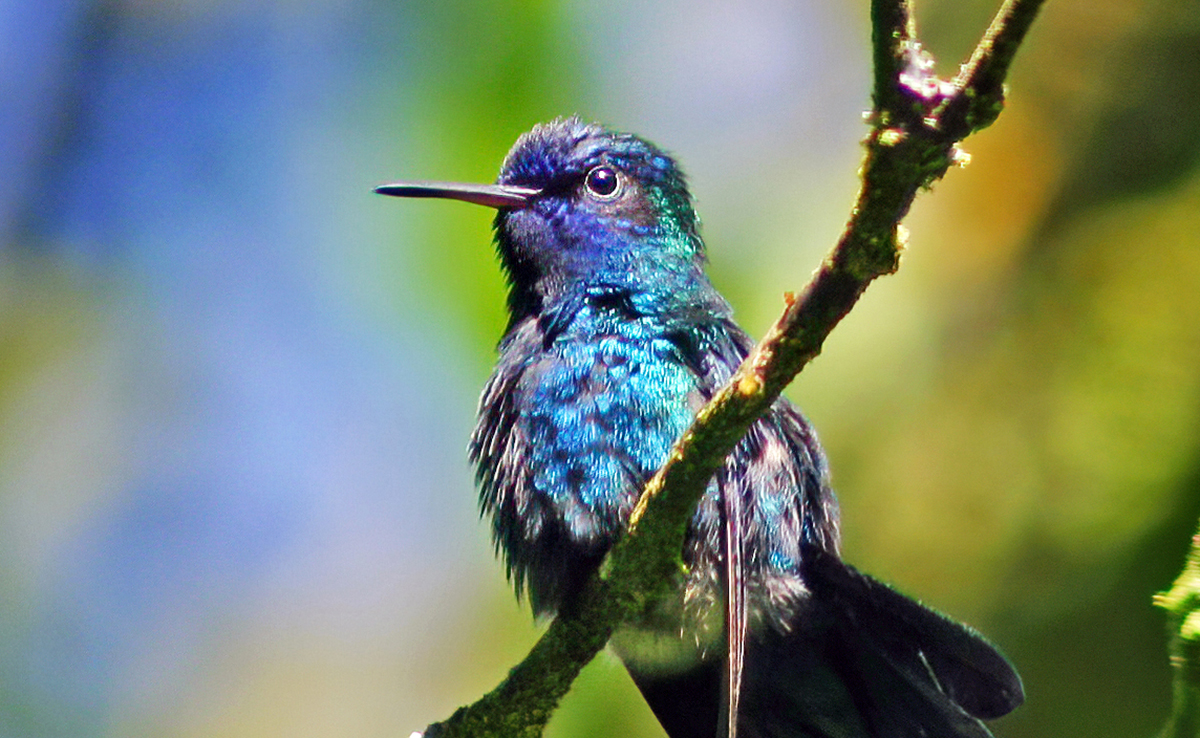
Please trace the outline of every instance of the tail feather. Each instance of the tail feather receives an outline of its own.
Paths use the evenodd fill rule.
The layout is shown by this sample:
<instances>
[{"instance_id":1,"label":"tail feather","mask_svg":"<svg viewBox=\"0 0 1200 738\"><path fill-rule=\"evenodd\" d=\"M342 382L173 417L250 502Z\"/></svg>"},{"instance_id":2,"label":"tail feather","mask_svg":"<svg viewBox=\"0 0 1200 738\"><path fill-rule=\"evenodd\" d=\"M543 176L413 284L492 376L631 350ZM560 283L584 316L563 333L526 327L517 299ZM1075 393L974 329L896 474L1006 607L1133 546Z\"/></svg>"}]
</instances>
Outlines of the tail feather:
<instances>
[{"instance_id":1,"label":"tail feather","mask_svg":"<svg viewBox=\"0 0 1200 738\"><path fill-rule=\"evenodd\" d=\"M864 575L824 551L808 551L803 574L812 593L786 634L772 630L751 635L747 641L737 728L739 738L992 738L982 720L1003 716L1024 701L1021 681L1003 656L974 631L928 609ZM721 738L727 734L719 714L726 663L718 659L699 663L682 674L663 675L629 670L670 738Z\"/></svg>"},{"instance_id":2,"label":"tail feather","mask_svg":"<svg viewBox=\"0 0 1200 738\"><path fill-rule=\"evenodd\" d=\"M815 548L805 551L803 574L815 600L826 604L842 614L849 628L897 663L909 662L908 671L919 671L914 661L920 661L933 676L946 696L970 715L987 720L1009 713L1024 701L1021 679L1006 659L976 631L927 608L851 567L832 554Z\"/></svg>"},{"instance_id":3,"label":"tail feather","mask_svg":"<svg viewBox=\"0 0 1200 738\"><path fill-rule=\"evenodd\" d=\"M743 515L741 496L735 492L722 494L724 522L726 605L725 629L726 641L726 666L724 678L724 696L721 723L725 726L725 738L737 738L742 680L745 662L746 644L748 632L748 604L746 598L746 577L744 569L743 550L745 544L742 533Z\"/></svg>"}]
</instances>

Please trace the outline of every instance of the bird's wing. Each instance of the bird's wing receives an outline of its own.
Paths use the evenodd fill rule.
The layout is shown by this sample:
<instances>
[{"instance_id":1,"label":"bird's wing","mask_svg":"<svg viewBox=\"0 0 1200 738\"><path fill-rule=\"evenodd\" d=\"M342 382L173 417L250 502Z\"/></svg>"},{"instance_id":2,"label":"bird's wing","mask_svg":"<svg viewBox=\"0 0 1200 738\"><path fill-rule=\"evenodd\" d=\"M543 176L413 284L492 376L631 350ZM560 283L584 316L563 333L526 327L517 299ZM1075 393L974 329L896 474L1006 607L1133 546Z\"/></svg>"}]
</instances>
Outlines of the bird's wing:
<instances>
[{"instance_id":1,"label":"bird's wing","mask_svg":"<svg viewBox=\"0 0 1200 738\"><path fill-rule=\"evenodd\" d=\"M966 713L977 718L992 719L1009 713L1024 701L1022 681L1004 656L973 629L943 616L855 569L834 556L818 549L805 549L804 576L815 597L841 613L863 638L872 641L876 651L899 668L923 677Z\"/></svg>"},{"instance_id":2,"label":"bird's wing","mask_svg":"<svg viewBox=\"0 0 1200 738\"><path fill-rule=\"evenodd\" d=\"M494 542L502 556L519 597L527 592L534 611L540 615L552 614L575 595L574 590L600 561L604 548L588 551L574 544L549 499L537 489L531 464L534 448L527 424L521 422L522 384L543 353L543 335L536 321L528 320L509 333L502 344L501 357L481 396L477 423L469 444L469 457L475 465L482 513L491 516Z\"/></svg>"}]
</instances>

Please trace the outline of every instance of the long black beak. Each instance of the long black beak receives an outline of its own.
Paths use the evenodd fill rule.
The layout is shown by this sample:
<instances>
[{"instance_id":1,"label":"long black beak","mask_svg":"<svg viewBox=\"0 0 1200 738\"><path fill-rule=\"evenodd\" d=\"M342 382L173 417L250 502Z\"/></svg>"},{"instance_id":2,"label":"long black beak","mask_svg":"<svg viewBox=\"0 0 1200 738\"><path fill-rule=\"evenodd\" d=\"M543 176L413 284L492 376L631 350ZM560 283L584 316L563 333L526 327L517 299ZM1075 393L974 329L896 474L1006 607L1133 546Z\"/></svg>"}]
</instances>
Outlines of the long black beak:
<instances>
[{"instance_id":1,"label":"long black beak","mask_svg":"<svg viewBox=\"0 0 1200 738\"><path fill-rule=\"evenodd\" d=\"M378 186L373 191L379 194L400 197L454 199L495 208L510 208L519 209L527 206L532 198L540 193L541 189L509 185L494 185L421 181L392 183Z\"/></svg>"}]
</instances>

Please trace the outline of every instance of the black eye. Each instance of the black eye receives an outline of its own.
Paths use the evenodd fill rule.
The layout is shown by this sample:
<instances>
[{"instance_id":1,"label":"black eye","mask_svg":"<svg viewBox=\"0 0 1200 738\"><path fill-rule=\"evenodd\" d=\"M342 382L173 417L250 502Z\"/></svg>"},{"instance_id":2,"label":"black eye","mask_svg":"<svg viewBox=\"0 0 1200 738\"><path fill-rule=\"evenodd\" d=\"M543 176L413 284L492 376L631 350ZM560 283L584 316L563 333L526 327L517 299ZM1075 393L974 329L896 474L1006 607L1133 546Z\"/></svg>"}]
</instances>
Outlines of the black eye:
<instances>
[{"instance_id":1,"label":"black eye","mask_svg":"<svg viewBox=\"0 0 1200 738\"><path fill-rule=\"evenodd\" d=\"M619 176L615 170L610 167L601 165L590 170L587 174L585 180L585 185L590 192L601 198L611 198L618 192L620 182Z\"/></svg>"}]
</instances>

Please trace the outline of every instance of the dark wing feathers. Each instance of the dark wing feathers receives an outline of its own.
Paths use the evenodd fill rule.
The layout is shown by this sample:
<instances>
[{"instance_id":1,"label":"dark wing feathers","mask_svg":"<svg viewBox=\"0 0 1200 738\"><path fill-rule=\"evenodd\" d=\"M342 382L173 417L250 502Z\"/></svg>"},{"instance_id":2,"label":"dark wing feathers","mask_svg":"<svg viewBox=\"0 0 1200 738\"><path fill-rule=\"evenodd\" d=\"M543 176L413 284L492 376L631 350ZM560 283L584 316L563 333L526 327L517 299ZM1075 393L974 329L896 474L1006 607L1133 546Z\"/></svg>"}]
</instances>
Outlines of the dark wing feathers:
<instances>
[{"instance_id":1,"label":"dark wing feathers","mask_svg":"<svg viewBox=\"0 0 1200 738\"><path fill-rule=\"evenodd\" d=\"M907 666L909 671L931 673L948 698L974 717L989 719L1007 714L1024 701L1023 687L1019 677L1004 656L974 630L943 616L849 566L836 557L816 549L805 549L803 574L815 598L829 605L895 663Z\"/></svg>"},{"instance_id":2,"label":"dark wing feathers","mask_svg":"<svg viewBox=\"0 0 1200 738\"><path fill-rule=\"evenodd\" d=\"M852 569L826 551L807 548L812 557L805 565L812 594L796 613L789 631L763 629L748 638L738 726L738 738L992 738L981 718L999 717L1018 706L1023 698L1021 683L1004 658L972 630L950 621ZM630 672L671 738L720 738L715 701L720 692L724 665L717 658L698 663L686 673L665 676Z\"/></svg>"}]
</instances>

